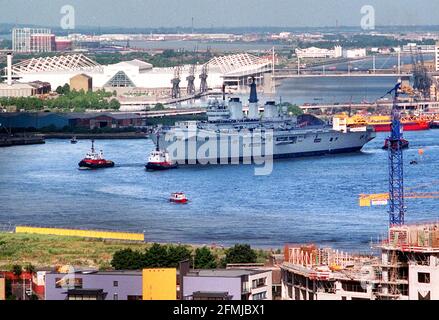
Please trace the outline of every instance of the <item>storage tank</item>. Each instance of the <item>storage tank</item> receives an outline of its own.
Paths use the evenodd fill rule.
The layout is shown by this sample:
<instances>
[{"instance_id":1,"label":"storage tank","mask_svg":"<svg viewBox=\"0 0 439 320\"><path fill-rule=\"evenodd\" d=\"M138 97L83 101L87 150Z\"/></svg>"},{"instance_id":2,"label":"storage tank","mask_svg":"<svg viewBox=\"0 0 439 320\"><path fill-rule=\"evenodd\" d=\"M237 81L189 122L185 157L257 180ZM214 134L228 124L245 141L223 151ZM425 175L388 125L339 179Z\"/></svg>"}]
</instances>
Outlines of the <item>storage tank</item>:
<instances>
[{"instance_id":1,"label":"storage tank","mask_svg":"<svg viewBox=\"0 0 439 320\"><path fill-rule=\"evenodd\" d=\"M229 107L231 115L231 120L242 120L243 118L243 107L242 103L239 98L231 98L229 101Z\"/></svg>"},{"instance_id":2,"label":"storage tank","mask_svg":"<svg viewBox=\"0 0 439 320\"><path fill-rule=\"evenodd\" d=\"M269 119L278 118L279 116L278 108L277 107L275 101L267 101L264 107L264 118Z\"/></svg>"}]
</instances>

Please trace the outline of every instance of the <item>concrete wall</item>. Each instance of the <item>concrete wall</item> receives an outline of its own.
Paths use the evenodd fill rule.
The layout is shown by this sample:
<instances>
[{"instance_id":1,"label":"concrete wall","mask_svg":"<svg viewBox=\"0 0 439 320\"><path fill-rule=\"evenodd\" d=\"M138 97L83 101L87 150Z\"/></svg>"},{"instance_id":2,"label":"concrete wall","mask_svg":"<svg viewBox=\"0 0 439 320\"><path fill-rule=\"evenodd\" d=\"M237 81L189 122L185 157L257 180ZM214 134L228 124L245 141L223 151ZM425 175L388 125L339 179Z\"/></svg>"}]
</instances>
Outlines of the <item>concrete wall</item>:
<instances>
[{"instance_id":1,"label":"concrete wall","mask_svg":"<svg viewBox=\"0 0 439 320\"><path fill-rule=\"evenodd\" d=\"M439 300L439 269L437 266L439 263L439 259L432 255L429 260L429 265L421 265L409 264L409 300L419 300L419 295L426 297L430 292L430 300ZM429 274L430 278L429 283L423 283L419 282L418 273L425 273Z\"/></svg>"},{"instance_id":2,"label":"concrete wall","mask_svg":"<svg viewBox=\"0 0 439 320\"><path fill-rule=\"evenodd\" d=\"M202 292L226 292L232 296L232 300L241 300L241 277L206 277L192 276L188 276L183 278L184 286L183 297L191 296L195 292L201 291Z\"/></svg>"},{"instance_id":3,"label":"concrete wall","mask_svg":"<svg viewBox=\"0 0 439 320\"><path fill-rule=\"evenodd\" d=\"M114 295L118 294L118 300L127 300L129 296L142 296L142 275L140 271L137 275L109 274L74 274L74 277L82 279L83 283L83 289L103 289L106 294L105 300L114 300ZM46 300L65 300L67 296L64 292L68 292L66 288L56 288L56 279L63 278L66 274L47 273L46 276L46 289L45 296ZM114 281L118 281L118 286L114 287Z\"/></svg>"}]
</instances>

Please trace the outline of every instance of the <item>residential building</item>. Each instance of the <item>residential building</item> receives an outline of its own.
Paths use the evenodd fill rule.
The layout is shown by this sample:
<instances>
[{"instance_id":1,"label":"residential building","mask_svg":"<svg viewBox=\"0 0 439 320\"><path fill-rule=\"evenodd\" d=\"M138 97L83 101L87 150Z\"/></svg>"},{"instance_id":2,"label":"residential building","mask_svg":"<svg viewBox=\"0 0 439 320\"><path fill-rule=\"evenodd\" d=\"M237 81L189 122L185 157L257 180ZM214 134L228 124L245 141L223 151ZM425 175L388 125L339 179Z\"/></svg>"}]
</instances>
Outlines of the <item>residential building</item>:
<instances>
[{"instance_id":1,"label":"residential building","mask_svg":"<svg viewBox=\"0 0 439 320\"><path fill-rule=\"evenodd\" d=\"M14 28L12 31L12 43L13 52L24 53L30 53L51 52L55 49L55 35L51 33L51 29L39 28Z\"/></svg>"},{"instance_id":2,"label":"residential building","mask_svg":"<svg viewBox=\"0 0 439 320\"><path fill-rule=\"evenodd\" d=\"M383 241L378 247L381 251L381 256L354 256L338 251L326 248L322 249L312 245L305 246L295 245L286 245L285 250L285 261L281 267L282 271L282 299L287 300L439 300L439 222L428 224L396 226L390 228L387 240Z\"/></svg>"},{"instance_id":3,"label":"residential building","mask_svg":"<svg viewBox=\"0 0 439 320\"><path fill-rule=\"evenodd\" d=\"M46 282L45 289L45 300L142 300L142 271L113 271L107 272L89 271L81 271L74 273L63 273L47 272L45 278Z\"/></svg>"},{"instance_id":4,"label":"residential building","mask_svg":"<svg viewBox=\"0 0 439 320\"><path fill-rule=\"evenodd\" d=\"M438 72L439 72L439 41L438 41L435 46L435 71Z\"/></svg>"},{"instance_id":5,"label":"residential building","mask_svg":"<svg viewBox=\"0 0 439 320\"><path fill-rule=\"evenodd\" d=\"M187 275L183 276L183 300L272 300L272 272L263 270L201 270L189 272Z\"/></svg>"}]
</instances>

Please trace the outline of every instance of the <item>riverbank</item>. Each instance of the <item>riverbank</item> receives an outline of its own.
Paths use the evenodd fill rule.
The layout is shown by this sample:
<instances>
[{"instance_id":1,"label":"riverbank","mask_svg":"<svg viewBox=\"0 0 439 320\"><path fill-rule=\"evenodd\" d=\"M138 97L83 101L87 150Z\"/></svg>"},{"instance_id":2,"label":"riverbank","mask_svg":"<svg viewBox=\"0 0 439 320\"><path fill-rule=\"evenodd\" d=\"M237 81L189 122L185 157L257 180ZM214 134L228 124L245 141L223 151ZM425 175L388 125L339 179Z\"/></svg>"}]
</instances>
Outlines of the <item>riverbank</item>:
<instances>
[{"instance_id":1,"label":"riverbank","mask_svg":"<svg viewBox=\"0 0 439 320\"><path fill-rule=\"evenodd\" d=\"M148 134L143 132L122 132L120 133L84 133L80 134L72 133L45 133L41 135L46 139L70 139L75 136L79 140L88 140L93 139L97 140L102 139L148 139Z\"/></svg>"},{"instance_id":2,"label":"riverbank","mask_svg":"<svg viewBox=\"0 0 439 320\"><path fill-rule=\"evenodd\" d=\"M58 265L72 265L80 267L98 268L101 270L111 269L111 261L115 252L120 250L127 249L142 251L151 246L151 243L137 243L108 240L99 240L59 236L7 233L0 232L0 270L9 270L15 264L24 265L31 264L38 268L52 268ZM215 248L211 250L217 257L221 257L225 255L225 248ZM268 251L257 250L258 258L258 262L264 262ZM193 250L201 246L191 245L186 245Z\"/></svg>"}]
</instances>

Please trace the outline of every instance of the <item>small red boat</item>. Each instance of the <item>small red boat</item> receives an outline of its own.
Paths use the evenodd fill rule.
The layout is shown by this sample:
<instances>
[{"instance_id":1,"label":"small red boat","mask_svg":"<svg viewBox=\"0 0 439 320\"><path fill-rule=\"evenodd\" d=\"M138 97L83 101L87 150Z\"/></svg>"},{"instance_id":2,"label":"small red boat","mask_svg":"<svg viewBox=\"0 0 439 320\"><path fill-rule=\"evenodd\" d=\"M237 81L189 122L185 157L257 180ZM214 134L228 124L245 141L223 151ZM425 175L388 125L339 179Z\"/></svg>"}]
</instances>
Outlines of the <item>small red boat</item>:
<instances>
[{"instance_id":1,"label":"small red boat","mask_svg":"<svg viewBox=\"0 0 439 320\"><path fill-rule=\"evenodd\" d=\"M409 142L407 140L403 139L402 140L402 149L408 149L409 147ZM385 142L384 147L383 145L382 149L387 150L388 150L389 146L389 139L386 139Z\"/></svg>"},{"instance_id":2,"label":"small red boat","mask_svg":"<svg viewBox=\"0 0 439 320\"><path fill-rule=\"evenodd\" d=\"M188 200L185 194L180 192L181 193L174 193L171 195L170 202L181 204L185 204L188 203Z\"/></svg>"},{"instance_id":3,"label":"small red boat","mask_svg":"<svg viewBox=\"0 0 439 320\"><path fill-rule=\"evenodd\" d=\"M91 150L79 164L80 169L94 169L107 168L114 167L115 165L113 161L108 160L104 159L104 156L102 150L98 153L95 151L94 144L94 140L92 140L92 145Z\"/></svg>"}]
</instances>

